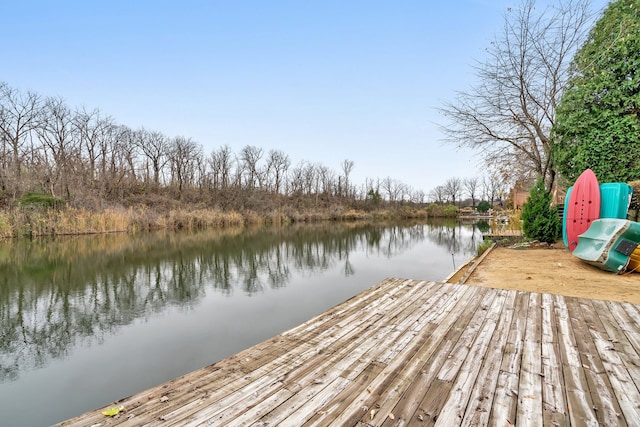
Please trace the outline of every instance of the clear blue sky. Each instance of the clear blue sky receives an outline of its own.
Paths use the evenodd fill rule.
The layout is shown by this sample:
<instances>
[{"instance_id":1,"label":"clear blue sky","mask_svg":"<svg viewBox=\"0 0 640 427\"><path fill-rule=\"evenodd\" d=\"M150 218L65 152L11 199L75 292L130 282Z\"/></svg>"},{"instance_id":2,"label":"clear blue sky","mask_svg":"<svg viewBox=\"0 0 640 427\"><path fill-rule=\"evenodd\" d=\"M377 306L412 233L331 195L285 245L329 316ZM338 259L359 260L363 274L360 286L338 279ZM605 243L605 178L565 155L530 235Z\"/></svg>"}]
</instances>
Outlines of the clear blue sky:
<instances>
[{"instance_id":1,"label":"clear blue sky","mask_svg":"<svg viewBox=\"0 0 640 427\"><path fill-rule=\"evenodd\" d=\"M246 145L285 151L295 165L302 160L321 163L339 173L342 159L354 160L351 182L361 184L368 178L392 178L426 192L450 178L481 175L475 154L443 145L437 123L442 119L436 109L446 100L453 100L456 91L468 89L474 81L472 65L483 58L484 49L501 28L506 8L519 6L520 0L463 0L454 2L421 0L168 0L54 1L0 0L1 80L16 88L64 98L71 107L97 108L128 127L161 131L168 136L188 136L203 145L206 154L226 143L236 153ZM607 0L596 0L593 5L602 9Z\"/></svg>"}]
</instances>

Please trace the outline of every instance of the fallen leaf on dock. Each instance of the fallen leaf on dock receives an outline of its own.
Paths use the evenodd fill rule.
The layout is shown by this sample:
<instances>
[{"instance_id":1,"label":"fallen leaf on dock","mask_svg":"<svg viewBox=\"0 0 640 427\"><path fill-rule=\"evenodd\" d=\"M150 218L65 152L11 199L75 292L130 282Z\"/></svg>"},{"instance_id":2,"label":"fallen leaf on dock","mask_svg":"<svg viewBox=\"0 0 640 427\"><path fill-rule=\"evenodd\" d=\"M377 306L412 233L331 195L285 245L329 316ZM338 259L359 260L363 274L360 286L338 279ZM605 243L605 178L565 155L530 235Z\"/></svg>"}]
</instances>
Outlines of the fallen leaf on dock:
<instances>
[{"instance_id":1,"label":"fallen leaf on dock","mask_svg":"<svg viewBox=\"0 0 640 427\"><path fill-rule=\"evenodd\" d=\"M113 407L102 412L103 415L111 417L118 415L120 412L124 410L124 407L122 406L118 407Z\"/></svg>"}]
</instances>

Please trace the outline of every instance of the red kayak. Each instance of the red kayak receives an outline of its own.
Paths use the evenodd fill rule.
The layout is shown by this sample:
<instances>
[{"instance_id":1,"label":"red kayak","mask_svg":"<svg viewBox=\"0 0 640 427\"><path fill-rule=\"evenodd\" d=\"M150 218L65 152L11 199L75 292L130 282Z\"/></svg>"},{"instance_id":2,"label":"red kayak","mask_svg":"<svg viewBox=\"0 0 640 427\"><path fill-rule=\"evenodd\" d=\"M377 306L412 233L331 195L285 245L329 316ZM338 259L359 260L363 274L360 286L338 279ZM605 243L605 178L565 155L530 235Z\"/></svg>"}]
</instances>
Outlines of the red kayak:
<instances>
[{"instance_id":1,"label":"red kayak","mask_svg":"<svg viewBox=\"0 0 640 427\"><path fill-rule=\"evenodd\" d=\"M601 200L599 183L595 174L591 169L587 169L579 176L574 185L569 198L566 215L566 228L568 248L572 253L578 244L578 236L586 231L594 220L599 219L600 215L600 208Z\"/></svg>"}]
</instances>

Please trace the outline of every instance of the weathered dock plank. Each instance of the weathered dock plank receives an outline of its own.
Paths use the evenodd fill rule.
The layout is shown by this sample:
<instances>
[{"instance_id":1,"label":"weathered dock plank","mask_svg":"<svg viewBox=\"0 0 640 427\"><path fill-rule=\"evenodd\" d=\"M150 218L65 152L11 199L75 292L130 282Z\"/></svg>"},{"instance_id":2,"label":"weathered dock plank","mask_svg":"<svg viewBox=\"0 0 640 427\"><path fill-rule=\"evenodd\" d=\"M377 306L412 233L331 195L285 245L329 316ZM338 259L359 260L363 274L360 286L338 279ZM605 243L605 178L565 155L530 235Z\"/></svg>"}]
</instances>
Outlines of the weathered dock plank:
<instances>
[{"instance_id":1,"label":"weathered dock plank","mask_svg":"<svg viewBox=\"0 0 640 427\"><path fill-rule=\"evenodd\" d=\"M478 333L474 334L474 339L470 340L472 343L468 353L465 358L461 362L461 367L459 372L456 376L447 403L440 411L438 418L442 425L453 420L457 424L461 424L468 407L471 397L474 393L474 388L483 365L482 361L487 353L499 320L505 301L505 292L501 292L496 295L489 307L483 306L480 310L486 310L484 318L479 326ZM477 316L479 320L482 316Z\"/></svg>"},{"instance_id":2,"label":"weathered dock plank","mask_svg":"<svg viewBox=\"0 0 640 427\"><path fill-rule=\"evenodd\" d=\"M542 340L541 344L542 354L542 387L543 411L544 425L563 426L569 425L569 416L566 412L566 399L562 385L564 382L562 371L562 358L559 351L556 331L558 327L556 318L554 315L553 295L545 294L542 301Z\"/></svg>"},{"instance_id":3,"label":"weathered dock plank","mask_svg":"<svg viewBox=\"0 0 640 427\"><path fill-rule=\"evenodd\" d=\"M602 301L592 301L596 311L599 315L605 329L607 333L606 338L609 343L607 349L615 351L620 358L622 362L630 372L635 384L636 388L640 390L640 355L637 350L630 341L628 336L622 330L617 327L616 321L606 302Z\"/></svg>"},{"instance_id":4,"label":"weathered dock plank","mask_svg":"<svg viewBox=\"0 0 640 427\"><path fill-rule=\"evenodd\" d=\"M497 322L496 328L490 341L488 350L483 359L482 366L480 371L467 408L466 413L462 421L461 425L466 427L488 425L492 406L496 395L495 391L504 351L507 341L508 333L513 317L516 294L513 292L508 293L503 291L504 295L504 303Z\"/></svg>"},{"instance_id":5,"label":"weathered dock plank","mask_svg":"<svg viewBox=\"0 0 640 427\"><path fill-rule=\"evenodd\" d=\"M542 332L542 325L541 294L529 294L529 307L527 320L525 328L524 341L520 371L518 394L519 398L517 414L518 425L527 426L534 426L539 425L543 415L542 406L542 350L541 346Z\"/></svg>"},{"instance_id":6,"label":"weathered dock plank","mask_svg":"<svg viewBox=\"0 0 640 427\"><path fill-rule=\"evenodd\" d=\"M504 348L502 362L498 373L497 386L492 411L493 416L491 418L490 425L501 426L515 423L518 400L518 386L521 358L523 346L526 322L529 306L529 294L525 292L516 292L514 303L514 314L510 328L505 332L508 334L506 344Z\"/></svg>"},{"instance_id":7,"label":"weathered dock plank","mask_svg":"<svg viewBox=\"0 0 640 427\"><path fill-rule=\"evenodd\" d=\"M63 426L119 425L124 426L336 426L517 425L634 425L640 417L640 307L634 305L499 289L391 278L294 328L224 360L58 425ZM112 406L123 406L125 410L115 418L104 417L100 411Z\"/></svg>"},{"instance_id":8,"label":"weathered dock plank","mask_svg":"<svg viewBox=\"0 0 640 427\"><path fill-rule=\"evenodd\" d=\"M575 336L572 327L569 309L563 296L556 296L555 301L555 306L558 329L559 348L562 359L563 377L565 381L563 385L567 399L567 410L569 414L571 425L597 426L598 422L593 409L595 406L590 395Z\"/></svg>"},{"instance_id":9,"label":"weathered dock plank","mask_svg":"<svg viewBox=\"0 0 640 427\"><path fill-rule=\"evenodd\" d=\"M612 399L612 389L608 377L604 371L604 367L598 353L594 343L590 336L590 330L593 325L589 325L588 320L583 313L583 307L579 300L572 298L567 298L566 301L571 310L571 321L584 374L587 381L587 387L593 403L593 408L599 408L594 413L598 421L599 425L618 425L618 420L616 414L621 412L616 399Z\"/></svg>"}]
</instances>

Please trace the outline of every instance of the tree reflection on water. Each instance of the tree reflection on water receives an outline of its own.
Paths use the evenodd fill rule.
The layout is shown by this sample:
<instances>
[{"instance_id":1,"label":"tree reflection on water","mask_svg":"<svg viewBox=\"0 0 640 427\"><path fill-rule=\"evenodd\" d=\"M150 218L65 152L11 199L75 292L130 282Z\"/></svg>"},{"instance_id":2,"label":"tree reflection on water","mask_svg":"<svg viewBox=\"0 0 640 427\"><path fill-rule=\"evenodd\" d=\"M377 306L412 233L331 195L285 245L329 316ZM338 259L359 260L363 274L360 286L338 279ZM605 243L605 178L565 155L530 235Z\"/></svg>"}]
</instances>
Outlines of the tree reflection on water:
<instances>
[{"instance_id":1,"label":"tree reflection on water","mask_svg":"<svg viewBox=\"0 0 640 427\"><path fill-rule=\"evenodd\" d=\"M454 253L474 254L476 231L475 226L444 222L436 224L347 224L341 223L267 228L210 230L194 233L162 233L137 236L121 235L80 236L50 240L21 240L0 243L0 382L15 380L23 370L42 366L52 359L63 357L75 346L98 343L122 326L173 306L188 310L199 302L210 288L227 296L237 291L253 295L267 289L287 286L293 271L311 275L339 265L346 276L355 273L349 258L352 252L362 250L391 257L426 239ZM472 239L460 237L462 227L471 231Z\"/></svg>"}]
</instances>

